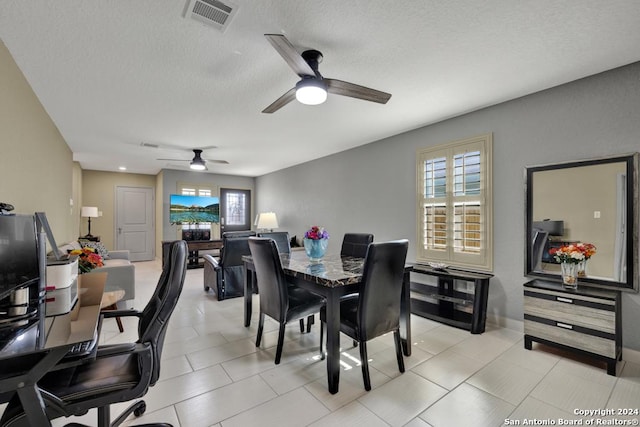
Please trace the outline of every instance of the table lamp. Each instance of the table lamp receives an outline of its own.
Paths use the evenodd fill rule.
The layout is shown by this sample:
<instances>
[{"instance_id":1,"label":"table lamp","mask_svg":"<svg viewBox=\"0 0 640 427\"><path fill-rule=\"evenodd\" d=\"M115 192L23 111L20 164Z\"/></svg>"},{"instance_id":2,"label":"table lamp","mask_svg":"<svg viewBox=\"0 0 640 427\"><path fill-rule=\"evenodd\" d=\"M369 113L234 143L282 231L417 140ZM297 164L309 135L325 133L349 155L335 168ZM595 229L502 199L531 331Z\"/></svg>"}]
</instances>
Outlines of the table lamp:
<instances>
[{"instance_id":1,"label":"table lamp","mask_svg":"<svg viewBox=\"0 0 640 427\"><path fill-rule=\"evenodd\" d=\"M267 230L271 232L274 229L279 227L276 215L274 212L264 212L259 214L256 226L258 229L262 229Z\"/></svg>"},{"instance_id":2,"label":"table lamp","mask_svg":"<svg viewBox=\"0 0 640 427\"><path fill-rule=\"evenodd\" d=\"M98 212L98 208L96 207L87 207L83 206L81 209L81 217L87 217L88 219L88 233L85 237L89 238L93 237L91 234L91 218L99 217Z\"/></svg>"}]
</instances>

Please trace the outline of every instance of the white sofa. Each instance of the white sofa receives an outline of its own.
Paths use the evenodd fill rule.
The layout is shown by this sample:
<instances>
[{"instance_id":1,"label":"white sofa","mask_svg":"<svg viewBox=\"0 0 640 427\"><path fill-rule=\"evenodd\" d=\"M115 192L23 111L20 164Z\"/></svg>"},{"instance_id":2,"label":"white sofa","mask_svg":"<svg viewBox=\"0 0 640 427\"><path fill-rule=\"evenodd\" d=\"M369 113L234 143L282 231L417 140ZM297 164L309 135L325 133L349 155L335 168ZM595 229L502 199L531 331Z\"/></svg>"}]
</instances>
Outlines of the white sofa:
<instances>
[{"instance_id":1,"label":"white sofa","mask_svg":"<svg viewBox=\"0 0 640 427\"><path fill-rule=\"evenodd\" d=\"M124 290L125 294L122 300L133 300L135 297L135 266L129 260L129 250L115 250L113 251L107 251L107 255L103 257L104 266L93 270L89 273L84 274L91 274L94 272L104 272L108 273L105 288L105 292L121 290ZM81 244L77 241L72 242L59 247L63 253L82 248Z\"/></svg>"}]
</instances>

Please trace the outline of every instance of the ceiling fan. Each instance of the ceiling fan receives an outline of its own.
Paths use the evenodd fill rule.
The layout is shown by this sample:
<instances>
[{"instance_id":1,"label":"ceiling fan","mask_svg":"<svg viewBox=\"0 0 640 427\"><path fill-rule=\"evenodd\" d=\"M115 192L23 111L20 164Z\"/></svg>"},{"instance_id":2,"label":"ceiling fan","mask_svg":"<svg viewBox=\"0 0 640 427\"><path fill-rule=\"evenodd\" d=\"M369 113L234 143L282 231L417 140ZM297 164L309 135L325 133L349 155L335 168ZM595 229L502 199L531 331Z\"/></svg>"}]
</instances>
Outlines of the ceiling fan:
<instances>
[{"instance_id":1,"label":"ceiling fan","mask_svg":"<svg viewBox=\"0 0 640 427\"><path fill-rule=\"evenodd\" d=\"M301 79L295 86L262 111L262 113L273 113L295 99L304 104L311 105L318 105L325 101L328 93L351 97L384 104L390 99L391 94L340 80L324 78L317 69L323 58L322 53L316 50L307 50L299 54L285 36L280 34L265 34L266 38Z\"/></svg>"},{"instance_id":2,"label":"ceiling fan","mask_svg":"<svg viewBox=\"0 0 640 427\"><path fill-rule=\"evenodd\" d=\"M156 160L171 161L190 161L190 169L195 170L207 170L206 163L208 162L222 164L228 164L229 162L225 160L205 159L202 158L201 155L203 151L202 149L193 149L194 155L193 159L189 160L185 159L174 159L160 158Z\"/></svg>"}]
</instances>

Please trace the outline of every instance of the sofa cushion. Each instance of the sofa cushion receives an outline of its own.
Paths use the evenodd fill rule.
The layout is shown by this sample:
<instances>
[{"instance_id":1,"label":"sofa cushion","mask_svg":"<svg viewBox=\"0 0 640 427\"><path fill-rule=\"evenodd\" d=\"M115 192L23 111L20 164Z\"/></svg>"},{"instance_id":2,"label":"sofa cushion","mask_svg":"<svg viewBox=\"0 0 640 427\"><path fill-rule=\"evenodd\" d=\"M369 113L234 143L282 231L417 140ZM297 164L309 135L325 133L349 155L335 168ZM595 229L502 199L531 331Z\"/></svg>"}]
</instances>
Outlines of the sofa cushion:
<instances>
[{"instance_id":1,"label":"sofa cushion","mask_svg":"<svg viewBox=\"0 0 640 427\"><path fill-rule=\"evenodd\" d=\"M100 242L97 242L85 240L79 240L80 245L84 248L86 247L92 249L97 253L104 259L102 260L108 260L109 258L109 253L105 246Z\"/></svg>"},{"instance_id":2,"label":"sofa cushion","mask_svg":"<svg viewBox=\"0 0 640 427\"><path fill-rule=\"evenodd\" d=\"M129 260L123 259L109 259L104 261L104 266L107 267L113 267L118 266L129 265L131 264Z\"/></svg>"}]
</instances>

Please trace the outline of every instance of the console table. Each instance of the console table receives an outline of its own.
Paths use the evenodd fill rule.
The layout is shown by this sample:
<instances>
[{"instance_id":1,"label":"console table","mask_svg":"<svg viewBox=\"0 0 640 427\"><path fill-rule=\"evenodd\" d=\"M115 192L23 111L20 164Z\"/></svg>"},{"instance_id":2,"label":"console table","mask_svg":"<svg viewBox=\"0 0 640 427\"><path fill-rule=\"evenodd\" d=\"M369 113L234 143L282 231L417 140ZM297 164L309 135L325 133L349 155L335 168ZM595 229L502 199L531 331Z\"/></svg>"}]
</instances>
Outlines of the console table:
<instances>
[{"instance_id":1,"label":"console table","mask_svg":"<svg viewBox=\"0 0 640 427\"><path fill-rule=\"evenodd\" d=\"M188 260L187 269L200 268L204 266L203 262L200 262L199 251L204 250L218 250L222 248L222 239L217 239L213 240L198 240L186 241L188 248ZM172 241L162 241L162 264L164 268L165 257L168 253L169 248Z\"/></svg>"},{"instance_id":2,"label":"console table","mask_svg":"<svg viewBox=\"0 0 640 427\"><path fill-rule=\"evenodd\" d=\"M486 321L489 281L493 274L472 272L452 268L440 269L435 269L427 265L414 264L412 273L428 275L437 277L437 286L411 281L411 301L412 313L456 327L468 330L473 334L480 334L484 332ZM473 292L456 288L455 284L456 280L474 283Z\"/></svg>"}]
</instances>

